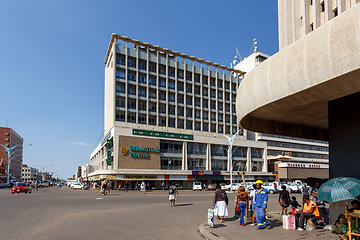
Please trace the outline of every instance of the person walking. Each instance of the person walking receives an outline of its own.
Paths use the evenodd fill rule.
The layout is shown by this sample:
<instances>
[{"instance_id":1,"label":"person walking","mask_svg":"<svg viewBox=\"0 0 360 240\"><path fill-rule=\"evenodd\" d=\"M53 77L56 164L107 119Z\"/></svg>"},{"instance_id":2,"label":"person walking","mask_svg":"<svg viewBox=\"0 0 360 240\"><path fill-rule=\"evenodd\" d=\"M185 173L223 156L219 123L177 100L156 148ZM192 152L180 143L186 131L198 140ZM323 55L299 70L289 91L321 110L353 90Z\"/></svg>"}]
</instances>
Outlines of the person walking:
<instances>
[{"instance_id":1,"label":"person walking","mask_svg":"<svg viewBox=\"0 0 360 240\"><path fill-rule=\"evenodd\" d=\"M145 186L146 186L144 181L142 181L140 188L141 193L144 194L145 194Z\"/></svg>"},{"instance_id":2,"label":"person walking","mask_svg":"<svg viewBox=\"0 0 360 240\"><path fill-rule=\"evenodd\" d=\"M282 190L279 193L279 197L278 201L282 209L281 215L287 215L287 211L289 206L290 201L290 197L289 193L286 189L286 186L284 185L281 186Z\"/></svg>"},{"instance_id":3,"label":"person walking","mask_svg":"<svg viewBox=\"0 0 360 240\"><path fill-rule=\"evenodd\" d=\"M217 189L215 193L213 204L214 207L215 205L214 215L218 215L218 219L220 219L223 224L224 221L224 216L228 216L228 211L227 207L228 203L228 198L225 190L222 190L220 185L217 185Z\"/></svg>"},{"instance_id":4,"label":"person walking","mask_svg":"<svg viewBox=\"0 0 360 240\"><path fill-rule=\"evenodd\" d=\"M135 187L135 191L138 191L138 182L136 182Z\"/></svg>"},{"instance_id":5,"label":"person walking","mask_svg":"<svg viewBox=\"0 0 360 240\"><path fill-rule=\"evenodd\" d=\"M256 184L253 184L253 189L250 193L251 204L252 212L252 224L249 225L254 226L255 226L255 222L256 218L255 213L254 200L255 198Z\"/></svg>"},{"instance_id":6,"label":"person walking","mask_svg":"<svg viewBox=\"0 0 360 240\"><path fill-rule=\"evenodd\" d=\"M244 218L244 214L248 206L248 202L249 198L248 194L245 192L245 188L242 186L241 185L238 189L236 205L239 206L240 210L240 220L239 225L245 226Z\"/></svg>"},{"instance_id":7,"label":"person walking","mask_svg":"<svg viewBox=\"0 0 360 240\"><path fill-rule=\"evenodd\" d=\"M125 192L128 192L129 185L128 181L126 181L125 186Z\"/></svg>"},{"instance_id":8,"label":"person walking","mask_svg":"<svg viewBox=\"0 0 360 240\"><path fill-rule=\"evenodd\" d=\"M175 184L172 184L169 189L169 193L170 207L175 206L175 203L176 197L179 197L178 190Z\"/></svg>"},{"instance_id":9,"label":"person walking","mask_svg":"<svg viewBox=\"0 0 360 240\"><path fill-rule=\"evenodd\" d=\"M258 228L260 229L264 229L266 225L267 226L270 225L270 221L266 219L265 214L265 213L267 206L268 196L268 192L266 189L262 188L263 181L257 179L256 183L256 187L254 204L255 210L256 219Z\"/></svg>"}]
</instances>

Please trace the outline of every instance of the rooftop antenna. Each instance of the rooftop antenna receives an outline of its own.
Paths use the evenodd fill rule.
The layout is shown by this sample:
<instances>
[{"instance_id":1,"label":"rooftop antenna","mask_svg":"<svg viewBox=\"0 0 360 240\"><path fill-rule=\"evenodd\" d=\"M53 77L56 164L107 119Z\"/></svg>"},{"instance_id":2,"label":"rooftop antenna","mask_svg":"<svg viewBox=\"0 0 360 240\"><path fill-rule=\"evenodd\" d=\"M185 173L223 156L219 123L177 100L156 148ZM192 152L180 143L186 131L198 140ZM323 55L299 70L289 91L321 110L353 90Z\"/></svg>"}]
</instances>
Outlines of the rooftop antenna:
<instances>
[{"instance_id":1,"label":"rooftop antenna","mask_svg":"<svg viewBox=\"0 0 360 240\"><path fill-rule=\"evenodd\" d=\"M255 37L253 41L253 46L252 47L249 55L251 55L252 50L255 54L256 53L258 52L257 42Z\"/></svg>"},{"instance_id":2,"label":"rooftop antenna","mask_svg":"<svg viewBox=\"0 0 360 240\"><path fill-rule=\"evenodd\" d=\"M236 48L236 52L233 62L231 64L233 68L235 66L242 61L242 59L237 47Z\"/></svg>"}]
</instances>

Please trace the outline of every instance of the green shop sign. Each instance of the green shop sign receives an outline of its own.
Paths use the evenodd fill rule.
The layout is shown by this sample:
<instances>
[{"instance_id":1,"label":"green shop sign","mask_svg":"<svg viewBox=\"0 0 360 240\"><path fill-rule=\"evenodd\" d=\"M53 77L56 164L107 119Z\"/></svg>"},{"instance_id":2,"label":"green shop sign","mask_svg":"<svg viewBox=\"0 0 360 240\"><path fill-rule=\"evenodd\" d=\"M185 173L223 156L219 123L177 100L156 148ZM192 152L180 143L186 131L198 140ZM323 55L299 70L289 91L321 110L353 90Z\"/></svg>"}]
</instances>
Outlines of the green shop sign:
<instances>
[{"instance_id":1,"label":"green shop sign","mask_svg":"<svg viewBox=\"0 0 360 240\"><path fill-rule=\"evenodd\" d=\"M152 131L136 129L133 129L133 135L140 135L152 137L156 137L171 138L179 139L192 140L194 139L194 136L192 135L183 134L164 132Z\"/></svg>"},{"instance_id":2,"label":"green shop sign","mask_svg":"<svg viewBox=\"0 0 360 240\"><path fill-rule=\"evenodd\" d=\"M134 146L130 146L130 157L135 157L148 158L150 152L159 153L159 148L145 147Z\"/></svg>"}]
</instances>

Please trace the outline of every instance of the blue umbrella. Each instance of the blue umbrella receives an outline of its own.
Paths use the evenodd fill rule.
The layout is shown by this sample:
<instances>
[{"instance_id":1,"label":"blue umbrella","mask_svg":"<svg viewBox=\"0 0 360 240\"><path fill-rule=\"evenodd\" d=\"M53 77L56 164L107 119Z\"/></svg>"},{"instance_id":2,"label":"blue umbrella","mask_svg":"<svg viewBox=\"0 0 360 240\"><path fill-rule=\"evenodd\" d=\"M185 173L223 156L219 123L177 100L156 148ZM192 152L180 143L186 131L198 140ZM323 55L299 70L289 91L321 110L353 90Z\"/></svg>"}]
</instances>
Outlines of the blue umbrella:
<instances>
[{"instance_id":1,"label":"blue umbrella","mask_svg":"<svg viewBox=\"0 0 360 240\"><path fill-rule=\"evenodd\" d=\"M330 180L322 185L319 189L318 194L318 199L321 200L329 202L335 202L352 199L355 198L360 195L360 180L355 178L349 177L338 177L340 178L335 178Z\"/></svg>"}]
</instances>

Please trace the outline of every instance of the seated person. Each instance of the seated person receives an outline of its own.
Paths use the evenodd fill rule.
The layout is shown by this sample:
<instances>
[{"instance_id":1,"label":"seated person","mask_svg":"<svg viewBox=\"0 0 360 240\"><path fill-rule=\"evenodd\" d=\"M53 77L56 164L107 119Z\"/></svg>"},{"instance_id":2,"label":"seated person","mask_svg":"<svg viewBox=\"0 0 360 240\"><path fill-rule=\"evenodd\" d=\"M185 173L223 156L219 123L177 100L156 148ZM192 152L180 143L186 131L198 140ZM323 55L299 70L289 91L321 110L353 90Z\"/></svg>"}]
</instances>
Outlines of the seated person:
<instances>
[{"instance_id":1,"label":"seated person","mask_svg":"<svg viewBox=\"0 0 360 240\"><path fill-rule=\"evenodd\" d=\"M348 209L348 212L354 212L354 210L360 210L360 201L356 199L352 201L351 204L353 208ZM344 214L341 214L339 217L337 222L340 221L343 225L347 226L347 219L346 219Z\"/></svg>"},{"instance_id":2,"label":"seated person","mask_svg":"<svg viewBox=\"0 0 360 240\"><path fill-rule=\"evenodd\" d=\"M304 221L307 219L320 216L319 211L317 206L314 202L310 200L308 195L304 195L303 198L304 205L302 210L298 211L295 216L295 218L296 226L298 227L298 231L303 231L304 229Z\"/></svg>"},{"instance_id":3,"label":"seated person","mask_svg":"<svg viewBox=\"0 0 360 240\"><path fill-rule=\"evenodd\" d=\"M341 225L340 230L341 231L339 235L342 239L346 240L350 239L349 238L347 234L349 229L348 228L348 224L344 214L341 214L338 219L337 222L340 222ZM351 208L347 211L350 212L354 212L354 210L360 210L360 201L356 199L351 202L353 208ZM352 229L355 229L356 227L356 220L355 218L351 218L351 225Z\"/></svg>"}]
</instances>

